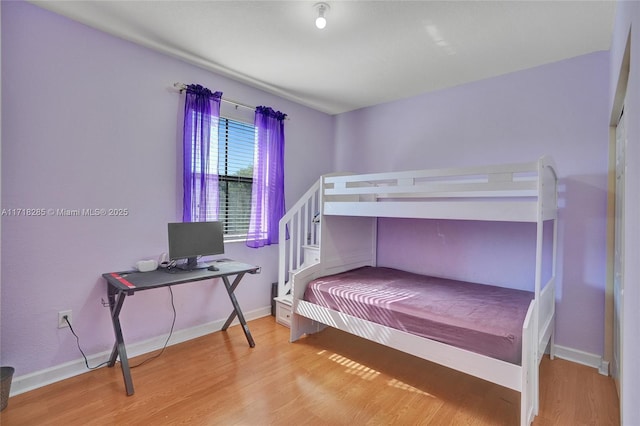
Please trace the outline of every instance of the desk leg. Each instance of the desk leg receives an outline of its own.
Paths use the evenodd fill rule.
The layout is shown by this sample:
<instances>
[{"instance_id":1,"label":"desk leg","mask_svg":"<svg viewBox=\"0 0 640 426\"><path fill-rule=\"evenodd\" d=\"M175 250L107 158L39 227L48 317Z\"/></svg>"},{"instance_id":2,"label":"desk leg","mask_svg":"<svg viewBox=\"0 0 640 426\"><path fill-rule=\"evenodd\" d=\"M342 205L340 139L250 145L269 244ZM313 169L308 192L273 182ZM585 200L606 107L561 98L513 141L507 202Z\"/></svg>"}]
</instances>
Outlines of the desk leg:
<instances>
[{"instance_id":1,"label":"desk leg","mask_svg":"<svg viewBox=\"0 0 640 426\"><path fill-rule=\"evenodd\" d=\"M227 329L237 314L240 323L242 327L250 347L255 347L255 343L252 337L249 329L243 314L238 303L234 293L235 289L238 285L245 273L242 273L237 275L232 285L230 283L227 276L223 276L221 277L229 295L232 304L234 308L234 310L229 317L225 323L222 328L223 331Z\"/></svg>"},{"instance_id":2,"label":"desk leg","mask_svg":"<svg viewBox=\"0 0 640 426\"><path fill-rule=\"evenodd\" d=\"M230 287L230 293L234 293L236 288L240 282L244 275L244 273L242 273L237 275L233 283L229 286L227 281L226 283L225 281L225 285L228 291ZM235 304L234 309L226 321L222 328L224 332L230 325L235 318L236 316ZM226 277L223 278L226 279Z\"/></svg>"},{"instance_id":3,"label":"desk leg","mask_svg":"<svg viewBox=\"0 0 640 426\"><path fill-rule=\"evenodd\" d=\"M114 367L118 355L120 358L121 366L126 389L128 395L133 395L134 389L124 341L120 323L119 316L126 294L127 293L120 292L116 301L115 294L109 294L109 300L111 308L111 316L116 340L109 360L108 367Z\"/></svg>"}]
</instances>

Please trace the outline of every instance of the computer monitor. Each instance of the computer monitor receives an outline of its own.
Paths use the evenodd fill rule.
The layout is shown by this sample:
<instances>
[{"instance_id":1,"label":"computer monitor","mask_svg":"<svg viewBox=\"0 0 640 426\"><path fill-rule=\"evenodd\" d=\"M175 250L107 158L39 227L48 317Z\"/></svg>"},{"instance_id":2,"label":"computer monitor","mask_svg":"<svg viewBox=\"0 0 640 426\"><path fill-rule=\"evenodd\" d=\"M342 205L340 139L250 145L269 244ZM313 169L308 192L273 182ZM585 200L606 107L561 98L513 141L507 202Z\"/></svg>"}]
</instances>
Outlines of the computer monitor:
<instances>
[{"instance_id":1,"label":"computer monitor","mask_svg":"<svg viewBox=\"0 0 640 426\"><path fill-rule=\"evenodd\" d=\"M168 226L169 258L177 261L185 258L187 261L178 265L179 268L187 270L202 269L209 268L208 264L198 262L198 258L202 256L224 254L224 246L223 227L221 222L215 221L208 222L193 222L169 223Z\"/></svg>"}]
</instances>

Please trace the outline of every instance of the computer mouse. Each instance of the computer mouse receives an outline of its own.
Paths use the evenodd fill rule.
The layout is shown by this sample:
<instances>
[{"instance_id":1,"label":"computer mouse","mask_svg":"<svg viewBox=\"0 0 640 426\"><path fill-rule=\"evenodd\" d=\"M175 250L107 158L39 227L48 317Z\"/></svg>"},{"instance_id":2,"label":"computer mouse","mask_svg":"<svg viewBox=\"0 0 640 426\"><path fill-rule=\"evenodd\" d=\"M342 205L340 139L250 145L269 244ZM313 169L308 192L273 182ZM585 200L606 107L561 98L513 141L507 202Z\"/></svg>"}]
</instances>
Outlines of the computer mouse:
<instances>
[{"instance_id":1,"label":"computer mouse","mask_svg":"<svg viewBox=\"0 0 640 426\"><path fill-rule=\"evenodd\" d=\"M215 266L212 265L207 268L210 271L219 271L219 269Z\"/></svg>"}]
</instances>

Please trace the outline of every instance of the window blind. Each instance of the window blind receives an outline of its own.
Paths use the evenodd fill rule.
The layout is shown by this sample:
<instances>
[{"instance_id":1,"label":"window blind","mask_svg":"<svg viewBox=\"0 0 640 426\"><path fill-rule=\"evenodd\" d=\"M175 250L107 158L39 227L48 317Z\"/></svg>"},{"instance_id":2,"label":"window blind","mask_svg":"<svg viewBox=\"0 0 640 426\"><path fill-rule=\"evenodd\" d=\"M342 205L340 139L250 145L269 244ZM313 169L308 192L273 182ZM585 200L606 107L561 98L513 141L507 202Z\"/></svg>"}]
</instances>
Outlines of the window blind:
<instances>
[{"instance_id":1,"label":"window blind","mask_svg":"<svg viewBox=\"0 0 640 426\"><path fill-rule=\"evenodd\" d=\"M254 150L256 135L254 125L226 118L220 117L218 129L218 170L219 192L219 218L224 224L225 239L244 238L248 232L251 210L251 197L253 178Z\"/></svg>"}]
</instances>

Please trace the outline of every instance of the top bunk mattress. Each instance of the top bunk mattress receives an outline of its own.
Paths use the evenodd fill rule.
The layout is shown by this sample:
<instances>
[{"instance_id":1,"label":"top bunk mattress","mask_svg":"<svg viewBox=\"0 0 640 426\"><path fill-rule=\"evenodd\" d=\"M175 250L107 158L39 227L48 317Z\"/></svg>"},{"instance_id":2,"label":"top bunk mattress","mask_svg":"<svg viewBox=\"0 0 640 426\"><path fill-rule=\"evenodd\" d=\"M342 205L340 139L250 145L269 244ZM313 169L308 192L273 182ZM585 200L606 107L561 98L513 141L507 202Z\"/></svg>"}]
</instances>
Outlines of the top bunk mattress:
<instances>
[{"instance_id":1,"label":"top bunk mattress","mask_svg":"<svg viewBox=\"0 0 640 426\"><path fill-rule=\"evenodd\" d=\"M337 311L383 325L508 362L520 365L522 353L522 328L529 305L534 296L532 292L426 276L384 267L364 267L342 273L319 278L309 283L304 295L304 300Z\"/></svg>"}]
</instances>

